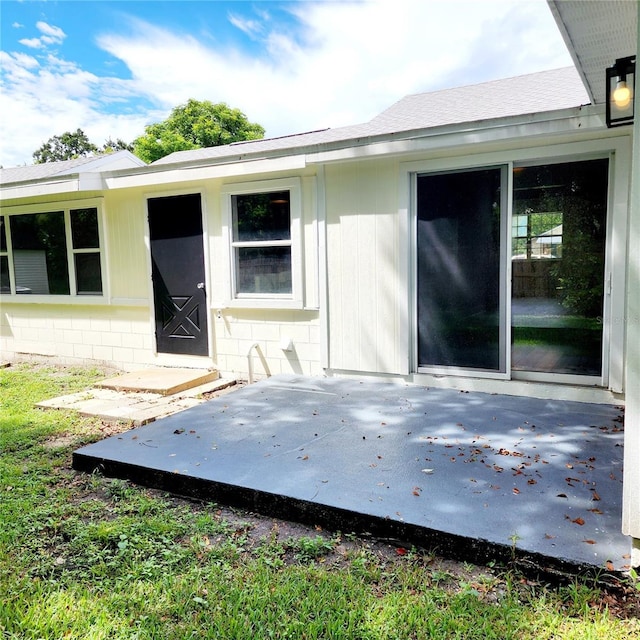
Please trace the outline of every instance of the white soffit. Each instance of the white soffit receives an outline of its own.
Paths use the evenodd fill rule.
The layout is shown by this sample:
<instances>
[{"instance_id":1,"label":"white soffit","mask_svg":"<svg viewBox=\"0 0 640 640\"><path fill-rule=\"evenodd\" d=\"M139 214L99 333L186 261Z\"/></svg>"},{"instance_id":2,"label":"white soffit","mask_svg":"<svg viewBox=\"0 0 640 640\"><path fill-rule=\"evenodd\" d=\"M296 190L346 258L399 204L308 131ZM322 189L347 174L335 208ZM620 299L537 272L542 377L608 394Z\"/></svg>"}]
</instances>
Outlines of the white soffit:
<instances>
[{"instance_id":1,"label":"white soffit","mask_svg":"<svg viewBox=\"0 0 640 640\"><path fill-rule=\"evenodd\" d=\"M605 100L605 69L614 64L616 59L637 54L637 36L638 4L637 0L548 0L549 5L571 55L584 81L592 101L597 104L603 104Z\"/></svg>"}]
</instances>

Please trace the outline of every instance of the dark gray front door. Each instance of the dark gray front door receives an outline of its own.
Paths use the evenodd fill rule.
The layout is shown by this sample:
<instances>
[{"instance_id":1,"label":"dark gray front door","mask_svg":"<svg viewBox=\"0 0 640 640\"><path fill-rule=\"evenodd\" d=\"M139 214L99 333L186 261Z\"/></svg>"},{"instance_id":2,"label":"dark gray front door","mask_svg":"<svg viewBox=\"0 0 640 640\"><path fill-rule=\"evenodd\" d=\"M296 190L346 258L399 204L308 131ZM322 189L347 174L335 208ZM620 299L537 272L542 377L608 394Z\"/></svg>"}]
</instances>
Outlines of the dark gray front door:
<instances>
[{"instance_id":1,"label":"dark gray front door","mask_svg":"<svg viewBox=\"0 0 640 640\"><path fill-rule=\"evenodd\" d=\"M156 338L158 352L208 356L207 324L203 230L200 195L194 194L148 199L148 209L155 315Z\"/></svg>"}]
</instances>

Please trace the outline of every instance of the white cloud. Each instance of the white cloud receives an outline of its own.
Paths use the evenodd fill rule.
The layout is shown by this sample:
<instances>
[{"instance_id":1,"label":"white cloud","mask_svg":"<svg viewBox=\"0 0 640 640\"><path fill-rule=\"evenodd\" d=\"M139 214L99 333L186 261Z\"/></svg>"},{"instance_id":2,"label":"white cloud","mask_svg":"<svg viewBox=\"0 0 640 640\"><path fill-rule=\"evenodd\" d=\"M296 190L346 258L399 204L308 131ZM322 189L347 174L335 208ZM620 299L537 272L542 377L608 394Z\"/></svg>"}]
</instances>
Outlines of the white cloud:
<instances>
[{"instance_id":1,"label":"white cloud","mask_svg":"<svg viewBox=\"0 0 640 640\"><path fill-rule=\"evenodd\" d=\"M42 48L44 45L40 38L32 38L30 39L22 39L18 42L27 47L36 49L38 48Z\"/></svg>"},{"instance_id":2,"label":"white cloud","mask_svg":"<svg viewBox=\"0 0 640 640\"><path fill-rule=\"evenodd\" d=\"M132 78L124 80L87 74L76 64L54 56L38 61L29 56L12 54L10 79L2 93L2 113L10 113L22 126L0 122L0 138L19 130L21 138L3 145L2 163L30 161L30 153L51 136L81 126L92 140L100 143L109 136L131 140L142 132L145 124L165 118L171 108L191 98L227 103L244 111L250 120L262 124L270 136L366 121L406 94L472 83L572 64L545 0L368 0L364 2L297 2L289 6L301 28L288 32L260 4L251 13L245 4L228 17L231 23L261 48L257 54L230 47L222 48L217 38L200 41L195 36L128 17L117 32L103 34L97 40L97 45L127 66ZM109 116L113 104L139 104L141 100L156 107L149 111ZM61 43L65 36L62 29L38 22L40 33Z\"/></svg>"},{"instance_id":3,"label":"white cloud","mask_svg":"<svg viewBox=\"0 0 640 640\"><path fill-rule=\"evenodd\" d=\"M66 37L66 35L63 30L58 27L50 25L44 22L40 21L35 24L37 28L43 35L39 37L22 39L18 42L27 47L35 49L41 49L54 44L61 44Z\"/></svg>"},{"instance_id":4,"label":"white cloud","mask_svg":"<svg viewBox=\"0 0 640 640\"><path fill-rule=\"evenodd\" d=\"M59 43L63 41L66 35L62 29L56 26L50 25L42 21L36 23L37 29L45 35L42 36L47 38L53 42L57 42Z\"/></svg>"},{"instance_id":5,"label":"white cloud","mask_svg":"<svg viewBox=\"0 0 640 640\"><path fill-rule=\"evenodd\" d=\"M247 19L235 14L229 14L229 20L231 24L252 38L257 36L263 32L263 24L258 20Z\"/></svg>"}]
</instances>

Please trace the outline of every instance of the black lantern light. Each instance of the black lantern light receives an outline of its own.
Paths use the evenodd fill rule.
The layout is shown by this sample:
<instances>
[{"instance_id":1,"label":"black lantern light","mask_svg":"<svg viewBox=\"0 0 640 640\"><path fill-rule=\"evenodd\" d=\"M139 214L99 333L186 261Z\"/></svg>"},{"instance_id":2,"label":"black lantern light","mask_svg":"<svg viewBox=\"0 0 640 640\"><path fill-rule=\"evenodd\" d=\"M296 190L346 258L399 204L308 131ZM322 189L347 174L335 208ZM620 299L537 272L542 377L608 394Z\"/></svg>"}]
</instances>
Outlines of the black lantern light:
<instances>
[{"instance_id":1,"label":"black lantern light","mask_svg":"<svg viewBox=\"0 0 640 640\"><path fill-rule=\"evenodd\" d=\"M617 59L614 65L606 69L606 121L607 127L614 127L633 123L634 117L635 82L635 55L623 58Z\"/></svg>"}]
</instances>

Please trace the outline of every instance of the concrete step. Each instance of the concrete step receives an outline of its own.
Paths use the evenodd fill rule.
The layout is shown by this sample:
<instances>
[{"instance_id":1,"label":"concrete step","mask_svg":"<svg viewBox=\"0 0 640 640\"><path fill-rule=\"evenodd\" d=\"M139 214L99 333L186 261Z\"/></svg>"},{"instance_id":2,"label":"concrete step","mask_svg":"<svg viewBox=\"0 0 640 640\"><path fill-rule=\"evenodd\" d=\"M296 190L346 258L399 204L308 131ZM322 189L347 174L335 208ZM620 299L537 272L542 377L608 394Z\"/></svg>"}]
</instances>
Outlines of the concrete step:
<instances>
[{"instance_id":1,"label":"concrete step","mask_svg":"<svg viewBox=\"0 0 640 640\"><path fill-rule=\"evenodd\" d=\"M206 402L206 394L227 392L235 388L237 381L219 379L170 395L162 395L158 393L116 390L104 388L95 388L46 400L35 405L43 409L59 409L75 411L81 415L98 417L107 421L127 421L137 426L142 425Z\"/></svg>"},{"instance_id":2,"label":"concrete step","mask_svg":"<svg viewBox=\"0 0 640 640\"><path fill-rule=\"evenodd\" d=\"M196 387L200 386L218 379L219 373L215 370L201 370L181 368L152 368L127 373L95 383L97 388L109 389L119 391L154 393L165 396L172 395Z\"/></svg>"}]
</instances>

